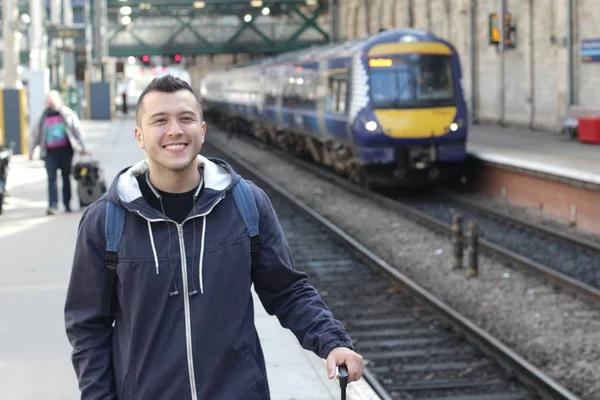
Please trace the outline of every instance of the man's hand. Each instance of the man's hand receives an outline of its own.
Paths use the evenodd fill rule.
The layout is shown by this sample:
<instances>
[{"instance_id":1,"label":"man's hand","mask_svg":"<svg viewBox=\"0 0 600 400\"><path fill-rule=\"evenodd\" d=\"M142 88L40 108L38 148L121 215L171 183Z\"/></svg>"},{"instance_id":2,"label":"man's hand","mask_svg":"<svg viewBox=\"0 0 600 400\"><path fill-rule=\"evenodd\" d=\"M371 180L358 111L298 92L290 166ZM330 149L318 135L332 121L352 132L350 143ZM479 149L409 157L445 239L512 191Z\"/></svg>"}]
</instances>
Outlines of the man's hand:
<instances>
[{"instance_id":1,"label":"man's hand","mask_svg":"<svg viewBox=\"0 0 600 400\"><path fill-rule=\"evenodd\" d=\"M346 364L348 371L348 383L359 380L363 374L364 368L364 360L362 356L347 348L343 347L336 347L329 354L326 361L328 377L329 379L333 379L336 374L336 367L342 364Z\"/></svg>"}]
</instances>

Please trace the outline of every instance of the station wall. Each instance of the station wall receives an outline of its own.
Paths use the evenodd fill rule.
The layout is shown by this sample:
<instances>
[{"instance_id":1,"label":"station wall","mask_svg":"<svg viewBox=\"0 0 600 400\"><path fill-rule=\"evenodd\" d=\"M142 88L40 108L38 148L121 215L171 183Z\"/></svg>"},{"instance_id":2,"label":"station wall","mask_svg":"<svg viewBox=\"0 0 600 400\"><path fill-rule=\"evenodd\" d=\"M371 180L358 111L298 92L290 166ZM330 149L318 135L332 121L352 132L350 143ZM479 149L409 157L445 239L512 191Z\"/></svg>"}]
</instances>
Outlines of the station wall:
<instances>
[{"instance_id":1,"label":"station wall","mask_svg":"<svg viewBox=\"0 0 600 400\"><path fill-rule=\"evenodd\" d=\"M515 47L499 51L497 45L489 43L489 15L499 10L499 0L339 0L341 37L347 39L375 33L382 28L412 27L430 31L452 42L460 53L464 74L464 85L472 112L472 118L478 122L527 127L555 132L559 131L570 103L600 111L600 63L582 61L580 49L583 39L600 39L600 25L594 22L600 17L600 0L572 0L572 78L569 78L569 51L568 46L569 18L569 0L506 0L506 11L510 13L515 30Z\"/></svg>"}]
</instances>

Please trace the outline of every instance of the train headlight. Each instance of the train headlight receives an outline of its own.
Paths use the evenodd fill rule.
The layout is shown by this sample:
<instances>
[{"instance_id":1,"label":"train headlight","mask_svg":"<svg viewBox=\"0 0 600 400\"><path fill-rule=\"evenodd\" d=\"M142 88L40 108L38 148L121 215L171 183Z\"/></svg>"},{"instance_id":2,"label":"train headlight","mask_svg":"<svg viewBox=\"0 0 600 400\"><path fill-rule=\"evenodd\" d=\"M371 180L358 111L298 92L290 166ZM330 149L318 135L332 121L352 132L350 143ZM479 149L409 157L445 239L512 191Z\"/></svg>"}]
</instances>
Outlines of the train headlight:
<instances>
[{"instance_id":1,"label":"train headlight","mask_svg":"<svg viewBox=\"0 0 600 400\"><path fill-rule=\"evenodd\" d=\"M450 126L450 130L454 132L455 131L458 129L458 124L454 123L451 123Z\"/></svg>"},{"instance_id":2,"label":"train headlight","mask_svg":"<svg viewBox=\"0 0 600 400\"><path fill-rule=\"evenodd\" d=\"M373 132L373 131L377 130L377 123L374 121L369 121L365 124L365 128L369 131Z\"/></svg>"}]
</instances>

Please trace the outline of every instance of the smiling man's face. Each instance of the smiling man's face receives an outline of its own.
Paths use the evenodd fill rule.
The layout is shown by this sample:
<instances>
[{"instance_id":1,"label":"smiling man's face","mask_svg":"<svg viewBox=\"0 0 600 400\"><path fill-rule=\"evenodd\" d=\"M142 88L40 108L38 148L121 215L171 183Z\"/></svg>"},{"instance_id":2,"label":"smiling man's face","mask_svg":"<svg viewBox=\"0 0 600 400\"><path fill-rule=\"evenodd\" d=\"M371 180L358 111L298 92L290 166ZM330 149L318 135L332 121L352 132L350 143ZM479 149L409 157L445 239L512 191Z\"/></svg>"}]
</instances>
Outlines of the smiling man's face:
<instances>
[{"instance_id":1,"label":"smiling man's face","mask_svg":"<svg viewBox=\"0 0 600 400\"><path fill-rule=\"evenodd\" d=\"M206 131L206 125L201 116L196 99L189 90L180 90L172 93L167 93L156 91L147 93L143 99L142 112L139 118L139 124L135 129L135 136L139 146L147 153L149 163L153 164L154 168L176 172L193 168L197 168L195 160L201 149Z\"/></svg>"}]
</instances>

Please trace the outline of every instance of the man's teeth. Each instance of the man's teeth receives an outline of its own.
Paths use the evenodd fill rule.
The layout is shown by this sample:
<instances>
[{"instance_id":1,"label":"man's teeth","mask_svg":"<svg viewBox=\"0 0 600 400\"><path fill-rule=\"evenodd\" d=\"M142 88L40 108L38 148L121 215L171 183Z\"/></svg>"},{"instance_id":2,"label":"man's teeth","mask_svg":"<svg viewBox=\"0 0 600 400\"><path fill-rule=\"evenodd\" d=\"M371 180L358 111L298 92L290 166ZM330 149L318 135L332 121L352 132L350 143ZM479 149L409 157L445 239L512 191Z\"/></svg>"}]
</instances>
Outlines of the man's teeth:
<instances>
[{"instance_id":1,"label":"man's teeth","mask_svg":"<svg viewBox=\"0 0 600 400\"><path fill-rule=\"evenodd\" d=\"M168 145L164 147L167 149L180 149L185 147L187 145L181 144L178 144L174 145Z\"/></svg>"}]
</instances>

